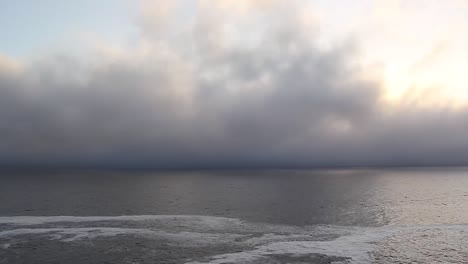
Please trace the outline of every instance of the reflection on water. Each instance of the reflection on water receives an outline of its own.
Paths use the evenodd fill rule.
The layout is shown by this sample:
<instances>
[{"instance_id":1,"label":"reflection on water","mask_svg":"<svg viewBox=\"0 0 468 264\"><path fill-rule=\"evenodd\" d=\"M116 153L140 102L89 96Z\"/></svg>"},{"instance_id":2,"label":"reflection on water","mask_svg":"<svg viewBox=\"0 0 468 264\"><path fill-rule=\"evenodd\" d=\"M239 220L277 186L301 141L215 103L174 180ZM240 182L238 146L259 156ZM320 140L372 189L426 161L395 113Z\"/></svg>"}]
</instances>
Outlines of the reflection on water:
<instances>
[{"instance_id":1,"label":"reflection on water","mask_svg":"<svg viewBox=\"0 0 468 264\"><path fill-rule=\"evenodd\" d=\"M390 170L375 178L377 189L375 205L381 207L384 211L389 224L400 225L429 224L439 223L462 224L468 223L468 211L465 209L468 204L468 171L464 169L415 169L411 170Z\"/></svg>"},{"instance_id":2,"label":"reflection on water","mask_svg":"<svg viewBox=\"0 0 468 264\"><path fill-rule=\"evenodd\" d=\"M60 172L4 173L0 176L0 215L76 215L80 216L93 215L207 215L239 218L251 221L302 225L323 224L368 226L446 223L468 223L468 214L462 207L468 203L468 169L402 169L362 170L309 170L297 171L285 170L263 171L251 171L141 172Z\"/></svg>"}]
</instances>

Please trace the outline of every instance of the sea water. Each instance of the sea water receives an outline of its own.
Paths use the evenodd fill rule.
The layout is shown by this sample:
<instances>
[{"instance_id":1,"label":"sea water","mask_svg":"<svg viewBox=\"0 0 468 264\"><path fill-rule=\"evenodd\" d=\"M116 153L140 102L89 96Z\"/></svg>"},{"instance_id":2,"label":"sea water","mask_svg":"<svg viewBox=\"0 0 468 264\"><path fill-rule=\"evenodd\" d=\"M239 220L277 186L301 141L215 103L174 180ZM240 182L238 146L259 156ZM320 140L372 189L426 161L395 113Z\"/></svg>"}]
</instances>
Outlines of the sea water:
<instances>
[{"instance_id":1,"label":"sea water","mask_svg":"<svg viewBox=\"0 0 468 264\"><path fill-rule=\"evenodd\" d=\"M468 263L468 170L463 168L407 168L403 169L302 170L164 171L65 171L3 172L0 177L0 263L324 263Z\"/></svg>"}]
</instances>

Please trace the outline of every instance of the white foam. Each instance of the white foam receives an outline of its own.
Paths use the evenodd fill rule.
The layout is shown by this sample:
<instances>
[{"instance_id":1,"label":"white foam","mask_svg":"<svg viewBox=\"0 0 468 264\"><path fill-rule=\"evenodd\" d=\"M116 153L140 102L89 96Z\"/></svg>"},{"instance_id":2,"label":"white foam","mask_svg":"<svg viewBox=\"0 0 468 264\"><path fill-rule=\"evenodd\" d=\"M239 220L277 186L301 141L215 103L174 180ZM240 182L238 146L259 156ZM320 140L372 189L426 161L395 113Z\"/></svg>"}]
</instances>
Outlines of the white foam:
<instances>
[{"instance_id":1,"label":"white foam","mask_svg":"<svg viewBox=\"0 0 468 264\"><path fill-rule=\"evenodd\" d=\"M371 263L370 253L374 250L376 242L396 232L384 229L370 231L363 228L354 229L354 234L340 237L334 240L328 241L310 241L312 240L277 242L269 243L259 246L252 250L214 256L208 262L189 262L189 264L199 264L203 263L208 264L243 263L250 263L276 255L292 255L296 256L316 254L321 254L339 257L352 258L343 263ZM256 238L257 242L263 239L269 240L286 239L294 239L294 237L282 236L279 237L268 235L262 238Z\"/></svg>"},{"instance_id":2,"label":"white foam","mask_svg":"<svg viewBox=\"0 0 468 264\"><path fill-rule=\"evenodd\" d=\"M441 239L445 241L446 247L457 250L457 245L466 245L463 241L468 240L468 226L464 225L399 226L371 227L310 226L304 227L244 222L237 219L207 216L141 215L143 216L91 216L87 217L67 216L57 216L37 217L29 216L7 217L0 217L0 224L7 224L8 230L0 231L0 239L7 240L22 235L38 235L65 242L70 242L101 237L111 237L119 235L131 235L144 236L150 239L163 239L178 246L187 246L194 247L207 245L216 246L225 242L228 249L230 245L246 249L240 252L210 256L206 262L189 262L210 264L267 262L275 263L274 257L278 255L308 256L312 254L321 254L338 257L351 258L343 263L372 263L374 256L386 256L389 252L395 256L393 260L402 258L405 254L411 258L416 258L423 263L433 263L431 257L426 252L442 250L437 246ZM465 256L465 251L461 251L460 255L451 258L458 260ZM56 225L38 226L38 224L58 223ZM126 223L131 221L149 221L140 223ZM116 228L113 221L121 221ZM431 239L425 242L427 235Z\"/></svg>"},{"instance_id":3,"label":"white foam","mask_svg":"<svg viewBox=\"0 0 468 264\"><path fill-rule=\"evenodd\" d=\"M196 221L202 224L213 227L233 223L242 223L239 219L219 217L207 216L185 215L133 215L129 216L123 215L125 216L20 216L0 217L0 224L27 225L37 225L49 223L66 222L72 222L76 223L81 222L116 221L140 221L163 220L183 220Z\"/></svg>"},{"instance_id":4,"label":"white foam","mask_svg":"<svg viewBox=\"0 0 468 264\"><path fill-rule=\"evenodd\" d=\"M130 235L149 236L155 238L163 238L175 242L183 242L192 241L191 245L195 241L199 244L208 244L223 241L227 242L243 236L242 235L232 234L196 233L198 232L185 232L173 233L162 231L158 231L147 229L121 228L99 227L92 227L90 228L25 228L9 230L0 232L0 238L9 238L22 235L45 235L53 240L60 240L64 242L70 242L85 239L93 239L99 237L111 237L119 235Z\"/></svg>"},{"instance_id":5,"label":"white foam","mask_svg":"<svg viewBox=\"0 0 468 264\"><path fill-rule=\"evenodd\" d=\"M314 241L309 238L305 234L301 236L296 234L286 235L265 234L264 236L250 239L246 241L258 244L253 249L239 252L212 256L207 262L187 262L191 264L264 263L277 263L273 258L278 255L293 256L308 256L312 254L321 254L338 257L350 258L341 262L336 260L335 263L345 263L360 264L373 263L375 251L384 251L384 257L389 254L392 258L381 263L393 263L397 260L411 261L416 259L421 263L461 263L460 261L468 252L459 249L466 246L466 238L468 238L468 225L431 225L429 226L397 226L375 227L336 227L340 232L346 229L348 233L332 240L322 241ZM334 231L335 227L326 227L330 230ZM440 248L441 243L446 248Z\"/></svg>"},{"instance_id":6,"label":"white foam","mask_svg":"<svg viewBox=\"0 0 468 264\"><path fill-rule=\"evenodd\" d=\"M7 249L12 245L8 243L4 243L6 244L2 244L1 247L3 249Z\"/></svg>"},{"instance_id":7,"label":"white foam","mask_svg":"<svg viewBox=\"0 0 468 264\"><path fill-rule=\"evenodd\" d=\"M115 236L121 234L147 234L149 230L137 229L111 228L24 228L18 229L4 231L0 232L0 238L5 238L17 236L22 235L48 235L52 239L63 239L63 241L72 241L85 238L94 238L102 236Z\"/></svg>"}]
</instances>

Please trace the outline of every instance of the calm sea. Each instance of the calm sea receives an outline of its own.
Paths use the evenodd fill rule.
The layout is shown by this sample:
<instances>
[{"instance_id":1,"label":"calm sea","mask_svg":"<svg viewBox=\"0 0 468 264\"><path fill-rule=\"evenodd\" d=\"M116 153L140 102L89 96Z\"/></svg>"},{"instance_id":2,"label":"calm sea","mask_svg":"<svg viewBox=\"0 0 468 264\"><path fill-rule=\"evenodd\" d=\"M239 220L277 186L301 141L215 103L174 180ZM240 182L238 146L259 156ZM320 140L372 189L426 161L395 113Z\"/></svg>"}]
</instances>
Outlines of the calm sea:
<instances>
[{"instance_id":1,"label":"calm sea","mask_svg":"<svg viewBox=\"0 0 468 264\"><path fill-rule=\"evenodd\" d=\"M66 171L2 172L0 176L0 264L7 263L468 263L468 168L425 168L417 169L296 170L208 171Z\"/></svg>"}]
</instances>

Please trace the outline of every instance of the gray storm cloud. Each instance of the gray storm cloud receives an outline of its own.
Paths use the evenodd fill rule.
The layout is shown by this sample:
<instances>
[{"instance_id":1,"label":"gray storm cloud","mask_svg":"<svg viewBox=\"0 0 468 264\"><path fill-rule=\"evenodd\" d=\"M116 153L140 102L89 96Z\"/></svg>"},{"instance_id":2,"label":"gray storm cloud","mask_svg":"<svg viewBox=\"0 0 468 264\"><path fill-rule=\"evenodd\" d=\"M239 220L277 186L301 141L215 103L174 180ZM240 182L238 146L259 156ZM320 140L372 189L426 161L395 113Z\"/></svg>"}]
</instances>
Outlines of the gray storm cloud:
<instances>
[{"instance_id":1,"label":"gray storm cloud","mask_svg":"<svg viewBox=\"0 0 468 264\"><path fill-rule=\"evenodd\" d=\"M201 6L189 26L166 10L158 12L159 17L153 21L144 16L141 22L141 46L118 55L105 55L92 59L53 55L22 67L15 67L5 59L0 59L0 165L52 165L173 168L361 166L390 165L468 165L468 110L440 108L430 109L401 105L389 112L381 100L382 90L378 80L368 80L364 70L356 62L359 55L352 41L324 47L318 44L319 30L281 8L265 12L254 19L245 14L247 5L227 17L218 7L208 8ZM233 27L232 21L240 17L247 20ZM285 19L279 21L272 18L279 16Z\"/></svg>"}]
</instances>

